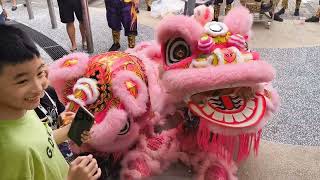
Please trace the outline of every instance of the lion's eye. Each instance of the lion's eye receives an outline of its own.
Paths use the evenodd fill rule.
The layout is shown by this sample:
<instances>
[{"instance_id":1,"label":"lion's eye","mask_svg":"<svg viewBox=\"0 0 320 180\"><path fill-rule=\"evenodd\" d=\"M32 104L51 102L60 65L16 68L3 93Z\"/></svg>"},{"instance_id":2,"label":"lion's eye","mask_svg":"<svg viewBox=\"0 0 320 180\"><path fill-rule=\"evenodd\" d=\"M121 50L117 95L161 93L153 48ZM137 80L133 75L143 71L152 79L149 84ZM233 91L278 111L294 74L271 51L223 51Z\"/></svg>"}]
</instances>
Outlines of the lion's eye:
<instances>
[{"instance_id":1,"label":"lion's eye","mask_svg":"<svg viewBox=\"0 0 320 180\"><path fill-rule=\"evenodd\" d=\"M120 131L118 134L119 135L124 135L128 133L130 129L130 120L128 119L126 124L125 125Z\"/></svg>"},{"instance_id":2,"label":"lion's eye","mask_svg":"<svg viewBox=\"0 0 320 180\"><path fill-rule=\"evenodd\" d=\"M180 38L175 38L177 39L173 39L169 40L166 46L166 64L169 65L177 63L191 55L191 52L190 47L184 39Z\"/></svg>"}]
</instances>

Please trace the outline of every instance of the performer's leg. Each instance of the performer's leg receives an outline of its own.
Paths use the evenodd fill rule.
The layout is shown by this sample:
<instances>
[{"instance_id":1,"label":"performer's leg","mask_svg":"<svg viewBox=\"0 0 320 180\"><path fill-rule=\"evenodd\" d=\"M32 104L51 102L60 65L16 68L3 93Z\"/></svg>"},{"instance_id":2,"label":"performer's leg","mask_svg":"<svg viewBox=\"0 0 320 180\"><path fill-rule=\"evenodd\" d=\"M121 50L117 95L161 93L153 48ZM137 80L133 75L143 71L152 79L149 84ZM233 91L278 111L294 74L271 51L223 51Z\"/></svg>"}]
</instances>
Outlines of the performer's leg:
<instances>
[{"instance_id":1,"label":"performer's leg","mask_svg":"<svg viewBox=\"0 0 320 180\"><path fill-rule=\"evenodd\" d=\"M301 3L301 0L296 0L295 10L294 15L295 16L299 16L299 11Z\"/></svg>"},{"instance_id":2,"label":"performer's leg","mask_svg":"<svg viewBox=\"0 0 320 180\"><path fill-rule=\"evenodd\" d=\"M152 0L145 0L147 7L147 11L151 11L151 6Z\"/></svg>"},{"instance_id":3,"label":"performer's leg","mask_svg":"<svg viewBox=\"0 0 320 180\"><path fill-rule=\"evenodd\" d=\"M121 17L121 11L119 3L117 0L105 0L105 4L107 12L107 16L108 26L112 29L112 33L113 43L109 51L115 51L119 49L120 47L120 32L122 28L121 27L121 20L120 15Z\"/></svg>"},{"instance_id":4,"label":"performer's leg","mask_svg":"<svg viewBox=\"0 0 320 180\"><path fill-rule=\"evenodd\" d=\"M134 48L135 46L135 41L136 43L135 38L137 36L133 35L128 35L128 47L130 48Z\"/></svg>"},{"instance_id":5,"label":"performer's leg","mask_svg":"<svg viewBox=\"0 0 320 180\"><path fill-rule=\"evenodd\" d=\"M112 30L113 45L112 45L108 51L118 51L116 50L120 49L120 31Z\"/></svg>"},{"instance_id":6,"label":"performer's leg","mask_svg":"<svg viewBox=\"0 0 320 180\"><path fill-rule=\"evenodd\" d=\"M123 6L121 14L121 21L125 30L125 36L129 37L128 38L128 47L130 48L134 48L135 46L135 36L137 36L137 14L136 9L134 3L124 3Z\"/></svg>"},{"instance_id":7,"label":"performer's leg","mask_svg":"<svg viewBox=\"0 0 320 180\"><path fill-rule=\"evenodd\" d=\"M70 50L72 52L76 50L77 50L76 38L74 37L76 36L75 33L75 27L74 22L69 22L71 23L66 23L66 27L67 33L71 42L71 46L72 46Z\"/></svg>"},{"instance_id":8,"label":"performer's leg","mask_svg":"<svg viewBox=\"0 0 320 180\"><path fill-rule=\"evenodd\" d=\"M216 0L215 2L214 0L214 21L218 21L218 20L220 13L220 4L224 1L220 0Z\"/></svg>"},{"instance_id":9,"label":"performer's leg","mask_svg":"<svg viewBox=\"0 0 320 180\"><path fill-rule=\"evenodd\" d=\"M227 13L231 10L232 6L233 0L226 0L226 6L225 11L225 15L227 15Z\"/></svg>"},{"instance_id":10,"label":"performer's leg","mask_svg":"<svg viewBox=\"0 0 320 180\"><path fill-rule=\"evenodd\" d=\"M85 26L83 20L82 6L80 1L73 1L73 9L76 16L79 22L79 29L81 34L82 40L82 47L83 49L87 49L87 44L86 37Z\"/></svg>"},{"instance_id":11,"label":"performer's leg","mask_svg":"<svg viewBox=\"0 0 320 180\"><path fill-rule=\"evenodd\" d=\"M270 12L271 8L272 10L273 5L273 1L271 0L262 0L261 6L260 13Z\"/></svg>"},{"instance_id":12,"label":"performer's leg","mask_svg":"<svg viewBox=\"0 0 320 180\"><path fill-rule=\"evenodd\" d=\"M281 6L282 8L276 13L280 15L285 13L285 11L288 7L288 0L282 0Z\"/></svg>"},{"instance_id":13,"label":"performer's leg","mask_svg":"<svg viewBox=\"0 0 320 180\"><path fill-rule=\"evenodd\" d=\"M275 10L278 4L279 4L279 0L273 0L273 3L272 12L268 13L271 15L272 18L273 12L275 12ZM273 19L276 21L282 22L284 20L280 17L280 13L279 15L278 12L274 14Z\"/></svg>"}]
</instances>

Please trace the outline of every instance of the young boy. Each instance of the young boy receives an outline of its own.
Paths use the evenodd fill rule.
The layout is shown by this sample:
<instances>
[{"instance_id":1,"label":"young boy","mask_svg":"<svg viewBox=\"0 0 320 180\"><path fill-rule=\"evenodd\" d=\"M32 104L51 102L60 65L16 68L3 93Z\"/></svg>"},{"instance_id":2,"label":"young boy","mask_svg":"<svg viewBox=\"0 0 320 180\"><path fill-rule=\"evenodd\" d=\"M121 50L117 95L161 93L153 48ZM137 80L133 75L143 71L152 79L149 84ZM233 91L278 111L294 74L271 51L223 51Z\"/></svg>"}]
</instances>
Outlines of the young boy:
<instances>
[{"instance_id":1,"label":"young boy","mask_svg":"<svg viewBox=\"0 0 320 180\"><path fill-rule=\"evenodd\" d=\"M39 106L40 100L48 83L46 76L46 67L35 45L25 33L15 27L4 25L0 25L0 82L1 86L0 91L1 96L0 101L0 158L1 162L0 175L1 179L12 180L23 180L27 179L38 180L94 180L99 178L101 171L92 155L79 157L73 161L69 168L63 157L56 145L55 140L58 139L63 142L66 138L68 127L58 129L52 133L51 129L40 121L33 109Z\"/></svg>"}]
</instances>

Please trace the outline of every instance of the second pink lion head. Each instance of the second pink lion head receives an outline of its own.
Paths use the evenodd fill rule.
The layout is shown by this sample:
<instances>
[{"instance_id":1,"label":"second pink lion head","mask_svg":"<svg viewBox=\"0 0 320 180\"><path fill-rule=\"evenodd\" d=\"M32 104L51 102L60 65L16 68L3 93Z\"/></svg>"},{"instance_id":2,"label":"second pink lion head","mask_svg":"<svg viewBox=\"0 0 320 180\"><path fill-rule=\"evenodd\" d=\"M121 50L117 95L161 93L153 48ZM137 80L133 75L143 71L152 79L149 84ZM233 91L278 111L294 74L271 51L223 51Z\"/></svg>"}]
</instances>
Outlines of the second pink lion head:
<instances>
[{"instance_id":1,"label":"second pink lion head","mask_svg":"<svg viewBox=\"0 0 320 180\"><path fill-rule=\"evenodd\" d=\"M251 146L257 151L261 134L261 130L278 107L278 93L272 88L271 83L275 77L275 70L270 64L260 59L259 53L249 50L247 44L250 34L252 23L252 16L245 7L236 7L229 12L223 22L201 21L201 17L171 16L161 21L157 29L156 41L149 44L143 43L144 47L138 46L135 50L144 54L161 64L162 70L160 77L160 83L162 87L164 100L159 102L160 112L169 113L176 107L183 105L192 113L200 118L198 143L206 150L214 149L218 146L223 145L233 154L235 143L239 142L238 156L240 160L248 156ZM156 52L155 47L160 47Z\"/></svg>"}]
</instances>

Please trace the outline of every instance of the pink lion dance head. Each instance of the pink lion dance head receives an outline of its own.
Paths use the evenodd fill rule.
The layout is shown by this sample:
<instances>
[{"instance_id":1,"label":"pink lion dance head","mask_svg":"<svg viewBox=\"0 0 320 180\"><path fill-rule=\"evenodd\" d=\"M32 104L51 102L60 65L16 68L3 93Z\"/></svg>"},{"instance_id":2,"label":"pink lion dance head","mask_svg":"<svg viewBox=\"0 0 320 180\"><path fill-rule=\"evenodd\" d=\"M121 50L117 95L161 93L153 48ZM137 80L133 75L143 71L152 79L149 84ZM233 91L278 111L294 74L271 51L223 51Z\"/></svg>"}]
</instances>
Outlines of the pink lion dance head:
<instances>
[{"instance_id":1,"label":"pink lion dance head","mask_svg":"<svg viewBox=\"0 0 320 180\"><path fill-rule=\"evenodd\" d=\"M158 52L152 53L155 46L144 47L143 51L162 65L161 83L165 97L162 106L161 112L167 112L168 107L185 105L193 116L199 117L199 121L197 138L199 146L205 151L211 151L222 155L226 150L230 154L236 154L238 160L245 159L249 154L251 146L257 152L261 135L261 131L278 107L278 93L272 88L271 83L275 76L275 70L270 64L260 59L259 53L250 51L247 46L252 23L252 16L245 7L236 7L229 12L223 22L214 22L208 21L204 24L200 17L195 18L183 16L174 16L164 19L159 25L156 35L157 43L161 48Z\"/></svg>"},{"instance_id":2,"label":"pink lion dance head","mask_svg":"<svg viewBox=\"0 0 320 180\"><path fill-rule=\"evenodd\" d=\"M50 73L49 78L51 83L57 91L59 97L67 106L67 111L71 111L76 112L79 106L85 106L95 117L95 122L92 128L92 137L88 144L81 147L83 151L94 151L111 153L114 152L125 151L135 143L141 133L152 133L149 128L151 127L153 114L150 106L147 71L151 71L149 65L138 58L127 53L119 52L109 52L89 58L86 54L80 53L71 54L64 57L53 63L50 67Z\"/></svg>"}]
</instances>

